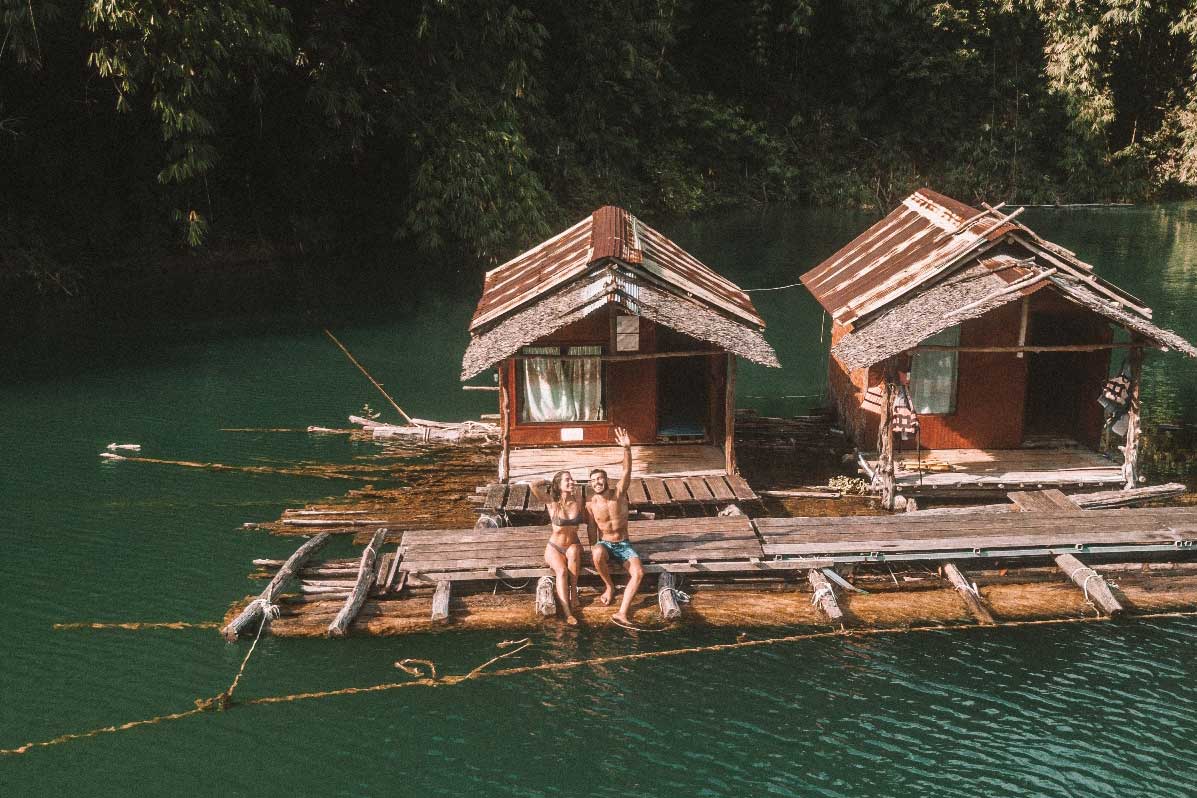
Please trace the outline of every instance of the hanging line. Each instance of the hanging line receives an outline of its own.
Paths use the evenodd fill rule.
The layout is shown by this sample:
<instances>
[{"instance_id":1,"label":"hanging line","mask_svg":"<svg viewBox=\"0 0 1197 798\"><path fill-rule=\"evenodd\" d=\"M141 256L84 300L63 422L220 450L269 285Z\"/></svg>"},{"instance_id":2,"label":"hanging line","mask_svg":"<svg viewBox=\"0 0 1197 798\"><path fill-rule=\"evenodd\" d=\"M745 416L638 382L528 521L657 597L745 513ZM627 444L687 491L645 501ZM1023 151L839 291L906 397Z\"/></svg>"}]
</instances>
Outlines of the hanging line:
<instances>
[{"instance_id":1,"label":"hanging line","mask_svg":"<svg viewBox=\"0 0 1197 798\"><path fill-rule=\"evenodd\" d=\"M744 293L748 293L781 290L801 286L802 282L798 282L779 286L748 289L741 289Z\"/></svg>"}]
</instances>

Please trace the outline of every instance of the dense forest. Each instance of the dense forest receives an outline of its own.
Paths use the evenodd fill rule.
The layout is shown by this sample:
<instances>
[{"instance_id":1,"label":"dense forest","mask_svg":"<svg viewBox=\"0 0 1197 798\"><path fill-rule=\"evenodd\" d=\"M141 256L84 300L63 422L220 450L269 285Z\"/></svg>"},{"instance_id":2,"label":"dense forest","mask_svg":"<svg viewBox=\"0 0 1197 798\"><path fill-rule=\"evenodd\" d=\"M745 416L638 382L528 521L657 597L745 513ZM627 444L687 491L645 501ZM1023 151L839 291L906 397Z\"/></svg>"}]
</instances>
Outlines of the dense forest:
<instances>
[{"instance_id":1,"label":"dense forest","mask_svg":"<svg viewBox=\"0 0 1197 798\"><path fill-rule=\"evenodd\" d=\"M1197 7L1178 0L592 0L581 4L528 0L222 0L0 0L0 285L13 294L69 295L167 262L197 269L213 261L365 253L396 263L452 264L457 272L483 269L605 202L621 204L652 220L720 207L780 201L884 210L923 183L964 199L1031 203L1147 200L1187 195L1197 184Z\"/></svg>"}]
</instances>

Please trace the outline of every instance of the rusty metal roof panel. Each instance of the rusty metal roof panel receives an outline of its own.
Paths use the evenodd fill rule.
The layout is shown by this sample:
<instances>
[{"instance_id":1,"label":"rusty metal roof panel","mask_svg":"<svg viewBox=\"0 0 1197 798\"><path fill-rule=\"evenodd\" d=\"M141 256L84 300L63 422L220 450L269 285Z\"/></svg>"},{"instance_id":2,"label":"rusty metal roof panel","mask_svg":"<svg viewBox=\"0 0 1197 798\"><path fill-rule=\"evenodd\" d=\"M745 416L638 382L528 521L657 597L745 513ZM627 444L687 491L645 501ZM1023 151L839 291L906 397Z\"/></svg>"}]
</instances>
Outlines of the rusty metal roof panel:
<instances>
[{"instance_id":1,"label":"rusty metal roof panel","mask_svg":"<svg viewBox=\"0 0 1197 798\"><path fill-rule=\"evenodd\" d=\"M585 273L597 262L613 259L640 270L663 286L699 300L752 325L763 328L764 322L745 292L713 271L659 232L641 222L626 210L606 205L565 231L487 273L482 294L470 326L470 331L477 331Z\"/></svg>"},{"instance_id":2,"label":"rusty metal roof panel","mask_svg":"<svg viewBox=\"0 0 1197 798\"><path fill-rule=\"evenodd\" d=\"M927 189L921 189L904 200L900 206L825 261L802 276L801 280L837 322L848 324L891 303L915 288L942 274L965 258L982 251L1018 226Z\"/></svg>"}]
</instances>

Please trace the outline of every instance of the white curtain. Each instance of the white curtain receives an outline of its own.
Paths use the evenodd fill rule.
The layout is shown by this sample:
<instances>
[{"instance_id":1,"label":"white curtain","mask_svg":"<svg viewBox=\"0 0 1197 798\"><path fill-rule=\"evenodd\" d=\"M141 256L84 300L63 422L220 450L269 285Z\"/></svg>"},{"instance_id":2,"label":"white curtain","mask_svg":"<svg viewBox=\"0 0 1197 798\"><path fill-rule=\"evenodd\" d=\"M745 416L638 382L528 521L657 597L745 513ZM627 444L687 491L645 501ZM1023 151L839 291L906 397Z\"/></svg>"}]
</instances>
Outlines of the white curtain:
<instances>
[{"instance_id":1,"label":"white curtain","mask_svg":"<svg viewBox=\"0 0 1197 798\"><path fill-rule=\"evenodd\" d=\"M954 412L957 378L958 352L919 352L914 355L910 380L913 396L915 413L944 414ZM927 345L958 346L960 326L955 325L923 341Z\"/></svg>"},{"instance_id":2,"label":"white curtain","mask_svg":"<svg viewBox=\"0 0 1197 798\"><path fill-rule=\"evenodd\" d=\"M593 355L593 357L562 359L560 347L524 347L523 355L545 355L542 357L528 357L522 361L523 395L520 417L524 422L574 422L603 420L600 346L570 346L565 353L569 355Z\"/></svg>"}]
</instances>

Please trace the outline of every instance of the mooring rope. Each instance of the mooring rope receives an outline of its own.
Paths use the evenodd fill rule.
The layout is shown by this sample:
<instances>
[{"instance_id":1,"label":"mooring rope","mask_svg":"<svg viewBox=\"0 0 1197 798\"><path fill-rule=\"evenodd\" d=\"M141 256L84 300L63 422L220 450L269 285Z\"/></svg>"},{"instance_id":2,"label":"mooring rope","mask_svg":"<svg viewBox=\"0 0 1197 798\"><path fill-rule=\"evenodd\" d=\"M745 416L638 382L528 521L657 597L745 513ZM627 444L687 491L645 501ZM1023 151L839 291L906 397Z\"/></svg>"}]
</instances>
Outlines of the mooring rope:
<instances>
[{"instance_id":1,"label":"mooring rope","mask_svg":"<svg viewBox=\"0 0 1197 798\"><path fill-rule=\"evenodd\" d=\"M469 680L508 677L540 672L548 672L703 653L714 653L830 638L855 638L889 634L950 631L983 630L1108 621L1106 617L1082 617L1008 621L990 626L937 624L920 626L849 630L845 629L807 633L755 640L737 640L733 642L655 651L631 653L507 668L491 671L482 670L491 664L525 650L532 643L528 638L518 641L503 641L498 647L520 645L515 649L493 658L465 674L437 678L433 661L408 659L401 663L420 663L429 667L431 676L407 681L284 695L259 697L240 702L240 706L270 705L418 687L436 687L456 685ZM0 749L0 755L24 754L34 749L165 722L179 720L209 711L212 707L199 705L193 709L81 732L65 734L49 740L30 742L15 748ZM1135 615L1138 620L1197 618L1197 611L1171 611ZM406 672L415 676L419 672L395 663Z\"/></svg>"}]
</instances>

